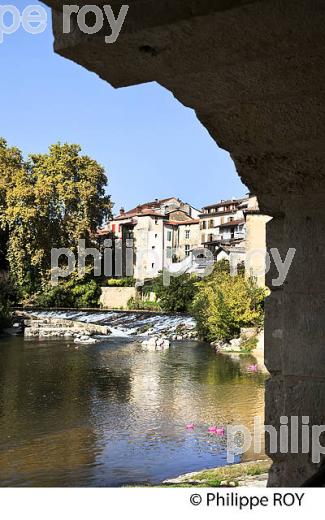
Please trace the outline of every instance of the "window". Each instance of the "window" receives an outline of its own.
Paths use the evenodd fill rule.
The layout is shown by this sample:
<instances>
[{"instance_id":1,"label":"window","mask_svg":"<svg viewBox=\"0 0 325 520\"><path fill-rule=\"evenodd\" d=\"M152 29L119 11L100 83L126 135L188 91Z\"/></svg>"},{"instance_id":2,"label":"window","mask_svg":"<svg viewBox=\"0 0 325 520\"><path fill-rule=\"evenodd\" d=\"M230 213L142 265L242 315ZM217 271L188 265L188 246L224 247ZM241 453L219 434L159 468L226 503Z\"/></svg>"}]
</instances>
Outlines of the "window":
<instances>
[{"instance_id":1,"label":"window","mask_svg":"<svg viewBox=\"0 0 325 520\"><path fill-rule=\"evenodd\" d=\"M151 265L152 269L154 269L155 264L153 262Z\"/></svg>"},{"instance_id":2,"label":"window","mask_svg":"<svg viewBox=\"0 0 325 520\"><path fill-rule=\"evenodd\" d=\"M171 231L167 231L167 241L171 241L172 239L172 232Z\"/></svg>"},{"instance_id":3,"label":"window","mask_svg":"<svg viewBox=\"0 0 325 520\"><path fill-rule=\"evenodd\" d=\"M171 246L167 246L167 258L170 259L172 258L172 248Z\"/></svg>"},{"instance_id":4,"label":"window","mask_svg":"<svg viewBox=\"0 0 325 520\"><path fill-rule=\"evenodd\" d=\"M185 238L188 239L190 238L190 230L186 230L185 233Z\"/></svg>"},{"instance_id":5,"label":"window","mask_svg":"<svg viewBox=\"0 0 325 520\"><path fill-rule=\"evenodd\" d=\"M158 235L159 234L155 234L155 239L157 239Z\"/></svg>"},{"instance_id":6,"label":"window","mask_svg":"<svg viewBox=\"0 0 325 520\"><path fill-rule=\"evenodd\" d=\"M152 250L156 249L155 248L155 246L152 246Z\"/></svg>"},{"instance_id":7,"label":"window","mask_svg":"<svg viewBox=\"0 0 325 520\"><path fill-rule=\"evenodd\" d=\"M190 247L189 245L185 245L185 254L187 258L190 254Z\"/></svg>"},{"instance_id":8,"label":"window","mask_svg":"<svg viewBox=\"0 0 325 520\"><path fill-rule=\"evenodd\" d=\"M209 222L209 228L213 228L214 226L214 221L212 218Z\"/></svg>"},{"instance_id":9,"label":"window","mask_svg":"<svg viewBox=\"0 0 325 520\"><path fill-rule=\"evenodd\" d=\"M157 226L158 222L158 218L155 218L155 223Z\"/></svg>"},{"instance_id":10,"label":"window","mask_svg":"<svg viewBox=\"0 0 325 520\"><path fill-rule=\"evenodd\" d=\"M207 227L207 221L202 221L201 224L201 229L206 229Z\"/></svg>"}]
</instances>

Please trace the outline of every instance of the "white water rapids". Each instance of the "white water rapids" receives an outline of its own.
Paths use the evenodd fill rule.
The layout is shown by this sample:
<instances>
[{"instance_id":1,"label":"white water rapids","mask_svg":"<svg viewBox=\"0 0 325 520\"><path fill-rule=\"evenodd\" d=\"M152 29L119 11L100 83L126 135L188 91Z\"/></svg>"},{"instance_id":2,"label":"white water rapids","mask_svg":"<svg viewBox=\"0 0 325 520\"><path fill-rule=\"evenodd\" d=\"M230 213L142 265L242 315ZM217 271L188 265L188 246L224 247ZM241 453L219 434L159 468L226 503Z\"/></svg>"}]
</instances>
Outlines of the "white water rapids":
<instances>
[{"instance_id":1,"label":"white water rapids","mask_svg":"<svg viewBox=\"0 0 325 520\"><path fill-rule=\"evenodd\" d=\"M112 336L120 337L137 336L159 336L172 337L170 336L187 337L191 333L194 337L196 324L194 319L188 315L172 314L165 314L142 312L102 311L67 311L54 310L49 311L32 311L32 315L38 318L51 318L64 319L109 326Z\"/></svg>"}]
</instances>

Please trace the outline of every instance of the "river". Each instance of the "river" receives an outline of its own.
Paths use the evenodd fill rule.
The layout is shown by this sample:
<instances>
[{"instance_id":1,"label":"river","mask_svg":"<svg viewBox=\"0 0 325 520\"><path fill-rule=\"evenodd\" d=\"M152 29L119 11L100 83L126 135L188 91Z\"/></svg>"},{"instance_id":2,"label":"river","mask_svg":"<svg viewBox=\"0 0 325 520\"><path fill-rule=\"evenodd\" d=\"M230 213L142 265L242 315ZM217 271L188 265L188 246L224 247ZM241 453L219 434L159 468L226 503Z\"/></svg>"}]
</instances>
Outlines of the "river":
<instances>
[{"instance_id":1,"label":"river","mask_svg":"<svg viewBox=\"0 0 325 520\"><path fill-rule=\"evenodd\" d=\"M117 334L98 344L76 347L70 340L54 339L41 340L18 337L0 338L0 486L118 486L137 483L154 483L183 473L226 464L226 437L208 433L208 427L213 424L226 427L230 424L242 424L252 430L254 416L263 416L265 376L259 373L250 373L247 369L252 360L249 356L235 359L222 355L216 355L208 344L188 340L172 342L169 351L144 352L136 337L125 334L121 338ZM260 458L249 451L241 460ZM186 424L194 422L196 428L188 430Z\"/></svg>"}]
</instances>

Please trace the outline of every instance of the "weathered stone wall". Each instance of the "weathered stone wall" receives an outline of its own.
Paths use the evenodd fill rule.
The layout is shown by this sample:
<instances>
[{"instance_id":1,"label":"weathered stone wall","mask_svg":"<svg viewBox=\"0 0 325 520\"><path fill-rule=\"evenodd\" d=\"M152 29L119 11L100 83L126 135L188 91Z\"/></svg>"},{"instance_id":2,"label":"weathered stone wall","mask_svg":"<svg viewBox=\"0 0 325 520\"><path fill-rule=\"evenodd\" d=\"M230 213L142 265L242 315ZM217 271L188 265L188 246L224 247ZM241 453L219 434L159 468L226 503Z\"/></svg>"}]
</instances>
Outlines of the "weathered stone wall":
<instances>
[{"instance_id":1,"label":"weathered stone wall","mask_svg":"<svg viewBox=\"0 0 325 520\"><path fill-rule=\"evenodd\" d=\"M127 304L130 298L136 298L138 293L136 287L102 287L102 293L100 299L100 304L102 308L109 309L127 309Z\"/></svg>"}]
</instances>

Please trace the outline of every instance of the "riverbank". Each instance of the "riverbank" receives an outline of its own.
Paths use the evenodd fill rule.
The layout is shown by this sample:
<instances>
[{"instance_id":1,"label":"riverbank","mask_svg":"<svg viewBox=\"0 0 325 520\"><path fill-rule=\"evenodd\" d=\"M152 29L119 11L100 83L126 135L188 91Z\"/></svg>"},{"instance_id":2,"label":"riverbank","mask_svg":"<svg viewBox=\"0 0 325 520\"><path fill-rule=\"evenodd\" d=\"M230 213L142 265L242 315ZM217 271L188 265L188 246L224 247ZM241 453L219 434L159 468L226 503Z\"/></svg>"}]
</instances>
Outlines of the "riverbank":
<instances>
[{"instance_id":1,"label":"riverbank","mask_svg":"<svg viewBox=\"0 0 325 520\"><path fill-rule=\"evenodd\" d=\"M161 483L161 487L249 487L266 487L268 475L268 471L271 465L270 459L261 460L242 463L225 466L212 469L206 469L198 472L194 472L181 475L176 478L166 480Z\"/></svg>"}]
</instances>

